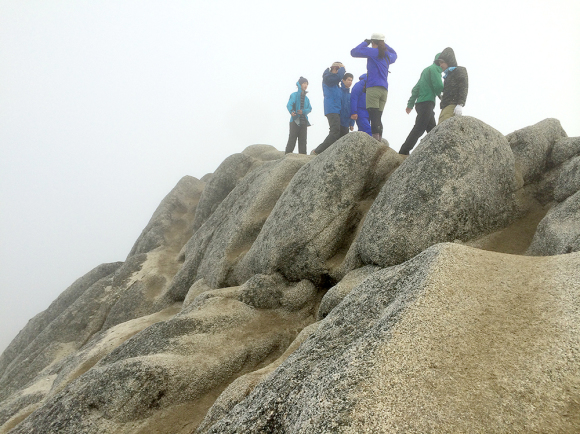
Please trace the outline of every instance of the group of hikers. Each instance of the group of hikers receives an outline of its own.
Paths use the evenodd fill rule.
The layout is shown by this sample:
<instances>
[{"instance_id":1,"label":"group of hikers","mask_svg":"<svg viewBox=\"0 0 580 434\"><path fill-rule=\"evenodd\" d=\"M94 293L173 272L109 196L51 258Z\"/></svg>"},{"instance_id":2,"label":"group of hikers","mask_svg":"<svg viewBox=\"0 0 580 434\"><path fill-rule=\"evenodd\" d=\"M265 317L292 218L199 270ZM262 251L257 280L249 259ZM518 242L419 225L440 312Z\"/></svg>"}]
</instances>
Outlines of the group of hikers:
<instances>
[{"instance_id":1,"label":"group of hikers","mask_svg":"<svg viewBox=\"0 0 580 434\"><path fill-rule=\"evenodd\" d=\"M350 91L354 76L348 73L341 62L334 62L323 74L324 113L329 123L329 133L325 140L310 153L313 155L320 154L341 137L354 130L355 122L359 130L367 133L380 142L383 134L382 116L388 93L388 80L389 66L397 60L397 54L386 42L383 34L376 33L351 50L351 57L367 58L367 73L360 76L358 81ZM466 68L458 66L453 49L448 47L435 56L434 62L422 71L419 81L413 88L405 112L408 114L415 108L417 115L414 127L401 147L399 153L407 156L424 132L429 132L436 126L434 109L437 96L441 99L438 124L454 116L460 116L466 101L468 90L468 77ZM307 96L308 80L301 76L297 83L298 91L291 94L287 107L291 115L289 137L285 153L290 153L294 151L298 139L298 153L306 154L308 115L313 109Z\"/></svg>"}]
</instances>

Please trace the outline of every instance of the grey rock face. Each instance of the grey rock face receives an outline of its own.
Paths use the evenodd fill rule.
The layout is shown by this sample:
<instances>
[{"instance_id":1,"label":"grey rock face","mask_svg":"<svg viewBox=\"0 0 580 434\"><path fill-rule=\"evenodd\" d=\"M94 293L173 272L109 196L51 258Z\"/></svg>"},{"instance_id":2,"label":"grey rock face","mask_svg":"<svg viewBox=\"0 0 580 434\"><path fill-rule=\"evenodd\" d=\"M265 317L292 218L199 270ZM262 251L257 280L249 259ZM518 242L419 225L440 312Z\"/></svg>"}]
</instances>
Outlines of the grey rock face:
<instances>
[{"instance_id":1,"label":"grey rock face","mask_svg":"<svg viewBox=\"0 0 580 434\"><path fill-rule=\"evenodd\" d=\"M192 234L191 229L197 206L205 184L192 176L184 176L170 193L165 197L156 210L148 224L141 234L128 256L149 252L161 246L172 247L179 251Z\"/></svg>"},{"instance_id":2,"label":"grey rock face","mask_svg":"<svg viewBox=\"0 0 580 434\"><path fill-rule=\"evenodd\" d=\"M364 133L351 133L341 139L326 151L301 168L296 174L278 201L248 253L239 261L235 271L238 281L243 281L255 274L279 272L292 281L307 279L320 284L333 269L341 263L359 222L364 214L366 202L373 199L381 185L403 158L384 145L377 142Z\"/></svg>"},{"instance_id":3,"label":"grey rock face","mask_svg":"<svg viewBox=\"0 0 580 434\"><path fill-rule=\"evenodd\" d=\"M580 156L577 156L561 166L562 168L557 181L554 191L554 198L559 202L561 202L575 193L580 190Z\"/></svg>"},{"instance_id":4,"label":"grey rock face","mask_svg":"<svg viewBox=\"0 0 580 434\"><path fill-rule=\"evenodd\" d=\"M443 427L450 432L524 432L532 430L574 432L580 424L576 413L569 410L569 404L578 400L577 378L580 371L580 279L577 270L580 265L580 254L543 258L535 258L487 252L455 244L442 244L430 248L406 263L376 272L353 290L323 321L311 337L242 401L205 432L225 434L247 432L290 433L318 433L437 432Z\"/></svg>"},{"instance_id":5,"label":"grey rock face","mask_svg":"<svg viewBox=\"0 0 580 434\"><path fill-rule=\"evenodd\" d=\"M559 121L555 119L546 119L536 124L516 131L507 135L506 137L511 147L515 157L516 167L521 173L526 184L538 181L542 175L547 170L549 163L552 149L557 141L567 136Z\"/></svg>"},{"instance_id":6,"label":"grey rock face","mask_svg":"<svg viewBox=\"0 0 580 434\"><path fill-rule=\"evenodd\" d=\"M575 156L580 155L580 137L562 137L564 138L557 139L554 144L550 156L550 163L553 167L561 164Z\"/></svg>"},{"instance_id":7,"label":"grey rock face","mask_svg":"<svg viewBox=\"0 0 580 434\"><path fill-rule=\"evenodd\" d=\"M419 145L387 181L371 207L358 236L348 256L358 256L364 264L375 264L383 267L402 263L434 244L445 241L468 240L506 226L515 218L517 212L514 192L517 186L512 153L504 136L479 120L469 117L455 117L436 127Z\"/></svg>"},{"instance_id":8,"label":"grey rock face","mask_svg":"<svg viewBox=\"0 0 580 434\"><path fill-rule=\"evenodd\" d=\"M182 300L194 281L203 278L206 284L214 288L233 286L244 283L236 280L232 274L235 265L251 247L267 218L290 181L297 171L313 157L290 154L283 159L267 162L245 176L220 204L202 227L195 233L184 249L188 254L184 263L174 280L167 296L174 300Z\"/></svg>"},{"instance_id":9,"label":"grey rock face","mask_svg":"<svg viewBox=\"0 0 580 434\"><path fill-rule=\"evenodd\" d=\"M537 256L541 256L556 255L580 251L580 190L563 202L553 207L539 224L531 245L526 254Z\"/></svg>"},{"instance_id":10,"label":"grey rock face","mask_svg":"<svg viewBox=\"0 0 580 434\"><path fill-rule=\"evenodd\" d=\"M109 432L124 433L143 432L174 433L176 423L194 430L215 398L216 391L220 392L236 377L269 364L282 354L303 328L314 321L315 307L319 299L315 287L309 282L290 284L279 276L256 276L241 287L221 289L202 294L182 312L170 320L153 324L116 348L95 366L45 402L43 406L16 427L14 433L96 433Z\"/></svg>"}]
</instances>

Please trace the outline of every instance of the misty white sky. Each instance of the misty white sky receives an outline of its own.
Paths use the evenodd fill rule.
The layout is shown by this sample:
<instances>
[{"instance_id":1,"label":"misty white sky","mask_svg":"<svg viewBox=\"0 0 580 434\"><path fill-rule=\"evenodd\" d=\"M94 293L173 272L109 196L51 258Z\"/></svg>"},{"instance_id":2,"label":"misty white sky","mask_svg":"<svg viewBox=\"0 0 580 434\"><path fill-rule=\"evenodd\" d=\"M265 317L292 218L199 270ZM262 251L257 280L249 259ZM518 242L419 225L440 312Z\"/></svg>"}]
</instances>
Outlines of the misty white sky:
<instances>
[{"instance_id":1,"label":"misty white sky","mask_svg":"<svg viewBox=\"0 0 580 434\"><path fill-rule=\"evenodd\" d=\"M355 78L365 72L366 60L350 58L350 50L374 32L382 32L399 55L389 77L389 97L383 117L385 136L397 151L414 124L415 114L405 115L406 103L422 69L430 64L437 52L450 45L455 51L459 64L469 71L470 90L464 114L479 118L504 134L551 117L559 119L569 136L580 136L580 25L580 4L577 0L529 1L400 1L344 1L274 2L270 1L38 0L0 0L0 352L32 316L43 310L76 279L103 262L123 261L160 201L185 174L199 177L214 170L226 157L252 144L270 144L283 151L287 140L289 115L284 107L301 74L310 80L309 95L313 108L308 136L308 152L319 144L329 132L323 114L321 74L333 61L342 61Z\"/></svg>"}]
</instances>

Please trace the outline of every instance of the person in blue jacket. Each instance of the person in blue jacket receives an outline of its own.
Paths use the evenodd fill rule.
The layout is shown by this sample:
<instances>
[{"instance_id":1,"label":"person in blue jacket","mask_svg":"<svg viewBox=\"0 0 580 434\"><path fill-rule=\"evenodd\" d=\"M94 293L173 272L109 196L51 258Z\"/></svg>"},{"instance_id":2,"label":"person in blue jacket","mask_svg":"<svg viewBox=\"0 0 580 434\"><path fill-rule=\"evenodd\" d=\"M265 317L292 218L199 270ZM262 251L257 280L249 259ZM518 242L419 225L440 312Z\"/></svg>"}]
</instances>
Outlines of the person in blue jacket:
<instances>
[{"instance_id":1,"label":"person in blue jacket","mask_svg":"<svg viewBox=\"0 0 580 434\"><path fill-rule=\"evenodd\" d=\"M342 97L342 92L339 85L346 72L344 65L340 62L334 62L331 67L325 70L323 74L323 79L324 111L329 123L329 134L325 139L316 149L311 152L313 156L321 153L335 142L340 136L340 116Z\"/></svg>"},{"instance_id":2,"label":"person in blue jacket","mask_svg":"<svg viewBox=\"0 0 580 434\"><path fill-rule=\"evenodd\" d=\"M360 75L359 80L353 87L351 93L351 118L355 120L359 131L363 131L372 136L371 128L369 120L369 114L366 108L366 87L367 73Z\"/></svg>"},{"instance_id":3,"label":"person in blue jacket","mask_svg":"<svg viewBox=\"0 0 580 434\"><path fill-rule=\"evenodd\" d=\"M342 91L341 100L340 123L340 137L345 136L348 132L353 130L355 122L354 119L351 119L351 97L350 88L352 85L353 79L353 75L350 73L346 73L343 78L340 85Z\"/></svg>"},{"instance_id":4,"label":"person in blue jacket","mask_svg":"<svg viewBox=\"0 0 580 434\"><path fill-rule=\"evenodd\" d=\"M385 43L385 36L378 33L374 33L371 38L364 41L356 47L351 50L351 57L367 58L367 78L366 107L369 113L372 135L376 139L381 141L383 132L383 126L381 118L387 98L388 92L388 80L389 66L396 61L397 55L395 51ZM367 46L371 43L371 47Z\"/></svg>"},{"instance_id":5,"label":"person in blue jacket","mask_svg":"<svg viewBox=\"0 0 580 434\"><path fill-rule=\"evenodd\" d=\"M311 112L312 108L308 97L306 96L308 84L308 80L301 76L297 83L298 90L290 95L287 108L291 115L289 137L285 153L292 153L295 148L297 138L298 140L298 151L302 154L306 154L307 135L307 127L310 126L307 115Z\"/></svg>"}]
</instances>

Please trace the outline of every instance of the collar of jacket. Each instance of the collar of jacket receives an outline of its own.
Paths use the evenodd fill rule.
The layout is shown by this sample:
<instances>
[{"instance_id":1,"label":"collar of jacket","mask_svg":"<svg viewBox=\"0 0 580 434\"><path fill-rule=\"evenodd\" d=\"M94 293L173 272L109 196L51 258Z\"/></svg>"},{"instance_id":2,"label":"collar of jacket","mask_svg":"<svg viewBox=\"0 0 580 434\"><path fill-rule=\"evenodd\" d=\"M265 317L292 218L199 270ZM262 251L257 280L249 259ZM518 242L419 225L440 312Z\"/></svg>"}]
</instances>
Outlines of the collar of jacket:
<instances>
[{"instance_id":1,"label":"collar of jacket","mask_svg":"<svg viewBox=\"0 0 580 434\"><path fill-rule=\"evenodd\" d=\"M446 79L449 73L456 69L456 67L449 67L445 72L444 77L442 78Z\"/></svg>"},{"instance_id":2,"label":"collar of jacket","mask_svg":"<svg viewBox=\"0 0 580 434\"><path fill-rule=\"evenodd\" d=\"M342 90L345 92L350 92L350 88L347 88L342 80L341 81L340 85Z\"/></svg>"}]
</instances>

